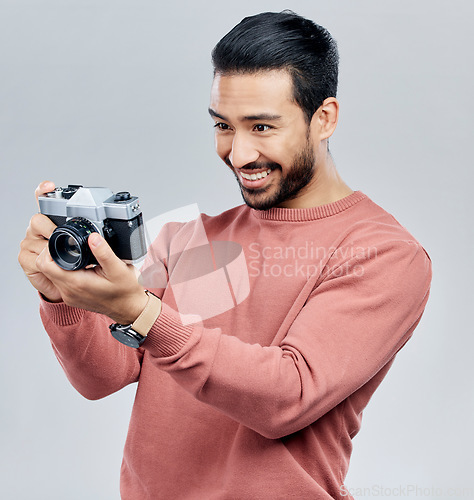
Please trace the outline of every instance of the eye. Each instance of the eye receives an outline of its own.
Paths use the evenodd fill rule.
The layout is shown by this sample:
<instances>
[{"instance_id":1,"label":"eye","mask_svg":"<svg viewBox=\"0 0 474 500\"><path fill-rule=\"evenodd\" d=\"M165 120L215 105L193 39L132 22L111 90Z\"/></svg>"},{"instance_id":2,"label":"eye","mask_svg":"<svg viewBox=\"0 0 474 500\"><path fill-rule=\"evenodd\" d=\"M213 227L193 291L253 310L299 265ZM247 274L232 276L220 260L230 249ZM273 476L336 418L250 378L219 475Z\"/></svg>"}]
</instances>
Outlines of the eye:
<instances>
[{"instance_id":1,"label":"eye","mask_svg":"<svg viewBox=\"0 0 474 500\"><path fill-rule=\"evenodd\" d=\"M217 122L216 124L215 122L214 128L221 131L226 131L230 130L230 126L227 124L223 122Z\"/></svg>"},{"instance_id":2,"label":"eye","mask_svg":"<svg viewBox=\"0 0 474 500\"><path fill-rule=\"evenodd\" d=\"M268 125L260 124L258 124L254 126L254 130L258 132L265 132L271 129L272 127Z\"/></svg>"}]
</instances>

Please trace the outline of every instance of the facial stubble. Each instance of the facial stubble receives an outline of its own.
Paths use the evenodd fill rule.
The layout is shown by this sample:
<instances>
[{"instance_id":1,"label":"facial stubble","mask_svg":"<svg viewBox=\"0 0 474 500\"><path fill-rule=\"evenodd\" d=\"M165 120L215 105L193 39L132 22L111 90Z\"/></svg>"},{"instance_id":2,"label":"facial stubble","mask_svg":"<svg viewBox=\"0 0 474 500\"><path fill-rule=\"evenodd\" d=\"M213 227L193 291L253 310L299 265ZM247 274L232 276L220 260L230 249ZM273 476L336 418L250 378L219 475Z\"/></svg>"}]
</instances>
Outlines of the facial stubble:
<instances>
[{"instance_id":1,"label":"facial stubble","mask_svg":"<svg viewBox=\"0 0 474 500\"><path fill-rule=\"evenodd\" d=\"M272 188L272 184L263 188L253 189L247 188L241 184L238 176L234 169L233 170L239 185L244 202L250 207L259 210L267 210L271 208L276 207L286 201L294 199L303 192L306 187L312 180L315 174L315 158L314 149L311 141L308 137L305 147L300 152L295 155L291 166L286 175L282 177L276 190L273 194L267 194ZM255 162L245 166L246 170L251 169L258 170L267 169L283 171L281 165L277 163L261 163ZM230 166L230 162L226 161Z\"/></svg>"}]
</instances>

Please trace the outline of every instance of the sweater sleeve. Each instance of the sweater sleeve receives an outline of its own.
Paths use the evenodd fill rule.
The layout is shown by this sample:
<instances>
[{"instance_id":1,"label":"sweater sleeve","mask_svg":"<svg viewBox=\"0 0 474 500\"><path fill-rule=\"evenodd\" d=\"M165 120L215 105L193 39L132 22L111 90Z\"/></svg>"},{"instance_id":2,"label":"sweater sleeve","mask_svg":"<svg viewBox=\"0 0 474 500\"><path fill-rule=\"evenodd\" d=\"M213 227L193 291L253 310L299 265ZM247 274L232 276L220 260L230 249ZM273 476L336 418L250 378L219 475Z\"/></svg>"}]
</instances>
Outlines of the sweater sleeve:
<instances>
[{"instance_id":1,"label":"sweater sleeve","mask_svg":"<svg viewBox=\"0 0 474 500\"><path fill-rule=\"evenodd\" d=\"M78 392L88 399L96 400L107 396L130 384L137 381L139 376L143 351L129 348L115 340L110 334L108 326L113 321L105 316L69 306L63 303L50 303L41 298L40 313L45 328L50 338L54 352L68 379Z\"/></svg>"},{"instance_id":2,"label":"sweater sleeve","mask_svg":"<svg viewBox=\"0 0 474 500\"><path fill-rule=\"evenodd\" d=\"M50 338L54 352L71 384L87 399L97 399L105 397L119 390L127 385L139 381L144 349L132 349L120 343L111 336L109 326L114 321L106 316L70 306L63 303L51 303L43 299L40 294L40 314L45 328ZM164 259L168 252L167 245L172 235L180 229L183 224L173 223L165 226L148 252L142 267L140 278L143 284L160 298L166 285L167 274ZM147 286L152 281L153 287Z\"/></svg>"},{"instance_id":3,"label":"sweater sleeve","mask_svg":"<svg viewBox=\"0 0 474 500\"><path fill-rule=\"evenodd\" d=\"M276 439L300 430L318 419L372 379L394 356L410 337L422 314L428 297L431 278L431 262L423 248L416 241L387 241L377 247L377 256L355 256L326 270L277 344L266 347L246 343L218 328L208 329L198 325L182 325L178 313L165 304L144 345L156 365L170 374L178 383L199 400L213 406L232 418L266 437Z\"/></svg>"}]
</instances>

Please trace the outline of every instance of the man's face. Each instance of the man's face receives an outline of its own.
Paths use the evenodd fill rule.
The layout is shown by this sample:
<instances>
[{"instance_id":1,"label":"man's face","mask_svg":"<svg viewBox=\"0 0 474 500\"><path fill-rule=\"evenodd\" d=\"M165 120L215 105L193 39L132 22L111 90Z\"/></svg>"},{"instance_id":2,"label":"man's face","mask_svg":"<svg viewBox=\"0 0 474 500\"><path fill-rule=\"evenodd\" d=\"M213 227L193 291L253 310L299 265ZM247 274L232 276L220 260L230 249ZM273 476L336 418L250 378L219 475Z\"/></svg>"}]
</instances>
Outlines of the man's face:
<instances>
[{"instance_id":1,"label":"man's face","mask_svg":"<svg viewBox=\"0 0 474 500\"><path fill-rule=\"evenodd\" d=\"M277 206L289 208L298 206L298 199L311 189L315 171L315 151L310 134L310 128L305 120L302 109L292 100L293 85L289 75L286 71L276 70L254 74L232 75L216 75L212 87L209 111L215 122L215 141L217 153L235 174L245 202L251 207L262 210Z\"/></svg>"}]
</instances>

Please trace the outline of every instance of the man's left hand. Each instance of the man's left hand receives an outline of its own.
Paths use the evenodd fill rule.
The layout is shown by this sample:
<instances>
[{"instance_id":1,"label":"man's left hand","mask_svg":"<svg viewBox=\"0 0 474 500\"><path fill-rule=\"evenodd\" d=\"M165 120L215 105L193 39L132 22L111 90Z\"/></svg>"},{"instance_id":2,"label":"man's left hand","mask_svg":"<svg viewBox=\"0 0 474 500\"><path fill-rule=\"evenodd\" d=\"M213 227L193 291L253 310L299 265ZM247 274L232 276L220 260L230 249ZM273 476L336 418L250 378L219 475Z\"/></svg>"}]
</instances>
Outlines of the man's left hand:
<instances>
[{"instance_id":1,"label":"man's left hand","mask_svg":"<svg viewBox=\"0 0 474 500\"><path fill-rule=\"evenodd\" d=\"M103 237L96 233L92 233L88 239L89 246L98 263L95 267L73 271L66 271L59 267L52 259L47 245L38 257L36 264L38 268L59 290L64 302L68 305L103 314L122 324L132 324L143 310L147 302L147 297L142 286L138 283L136 271L133 265L128 265L118 258Z\"/></svg>"}]
</instances>

